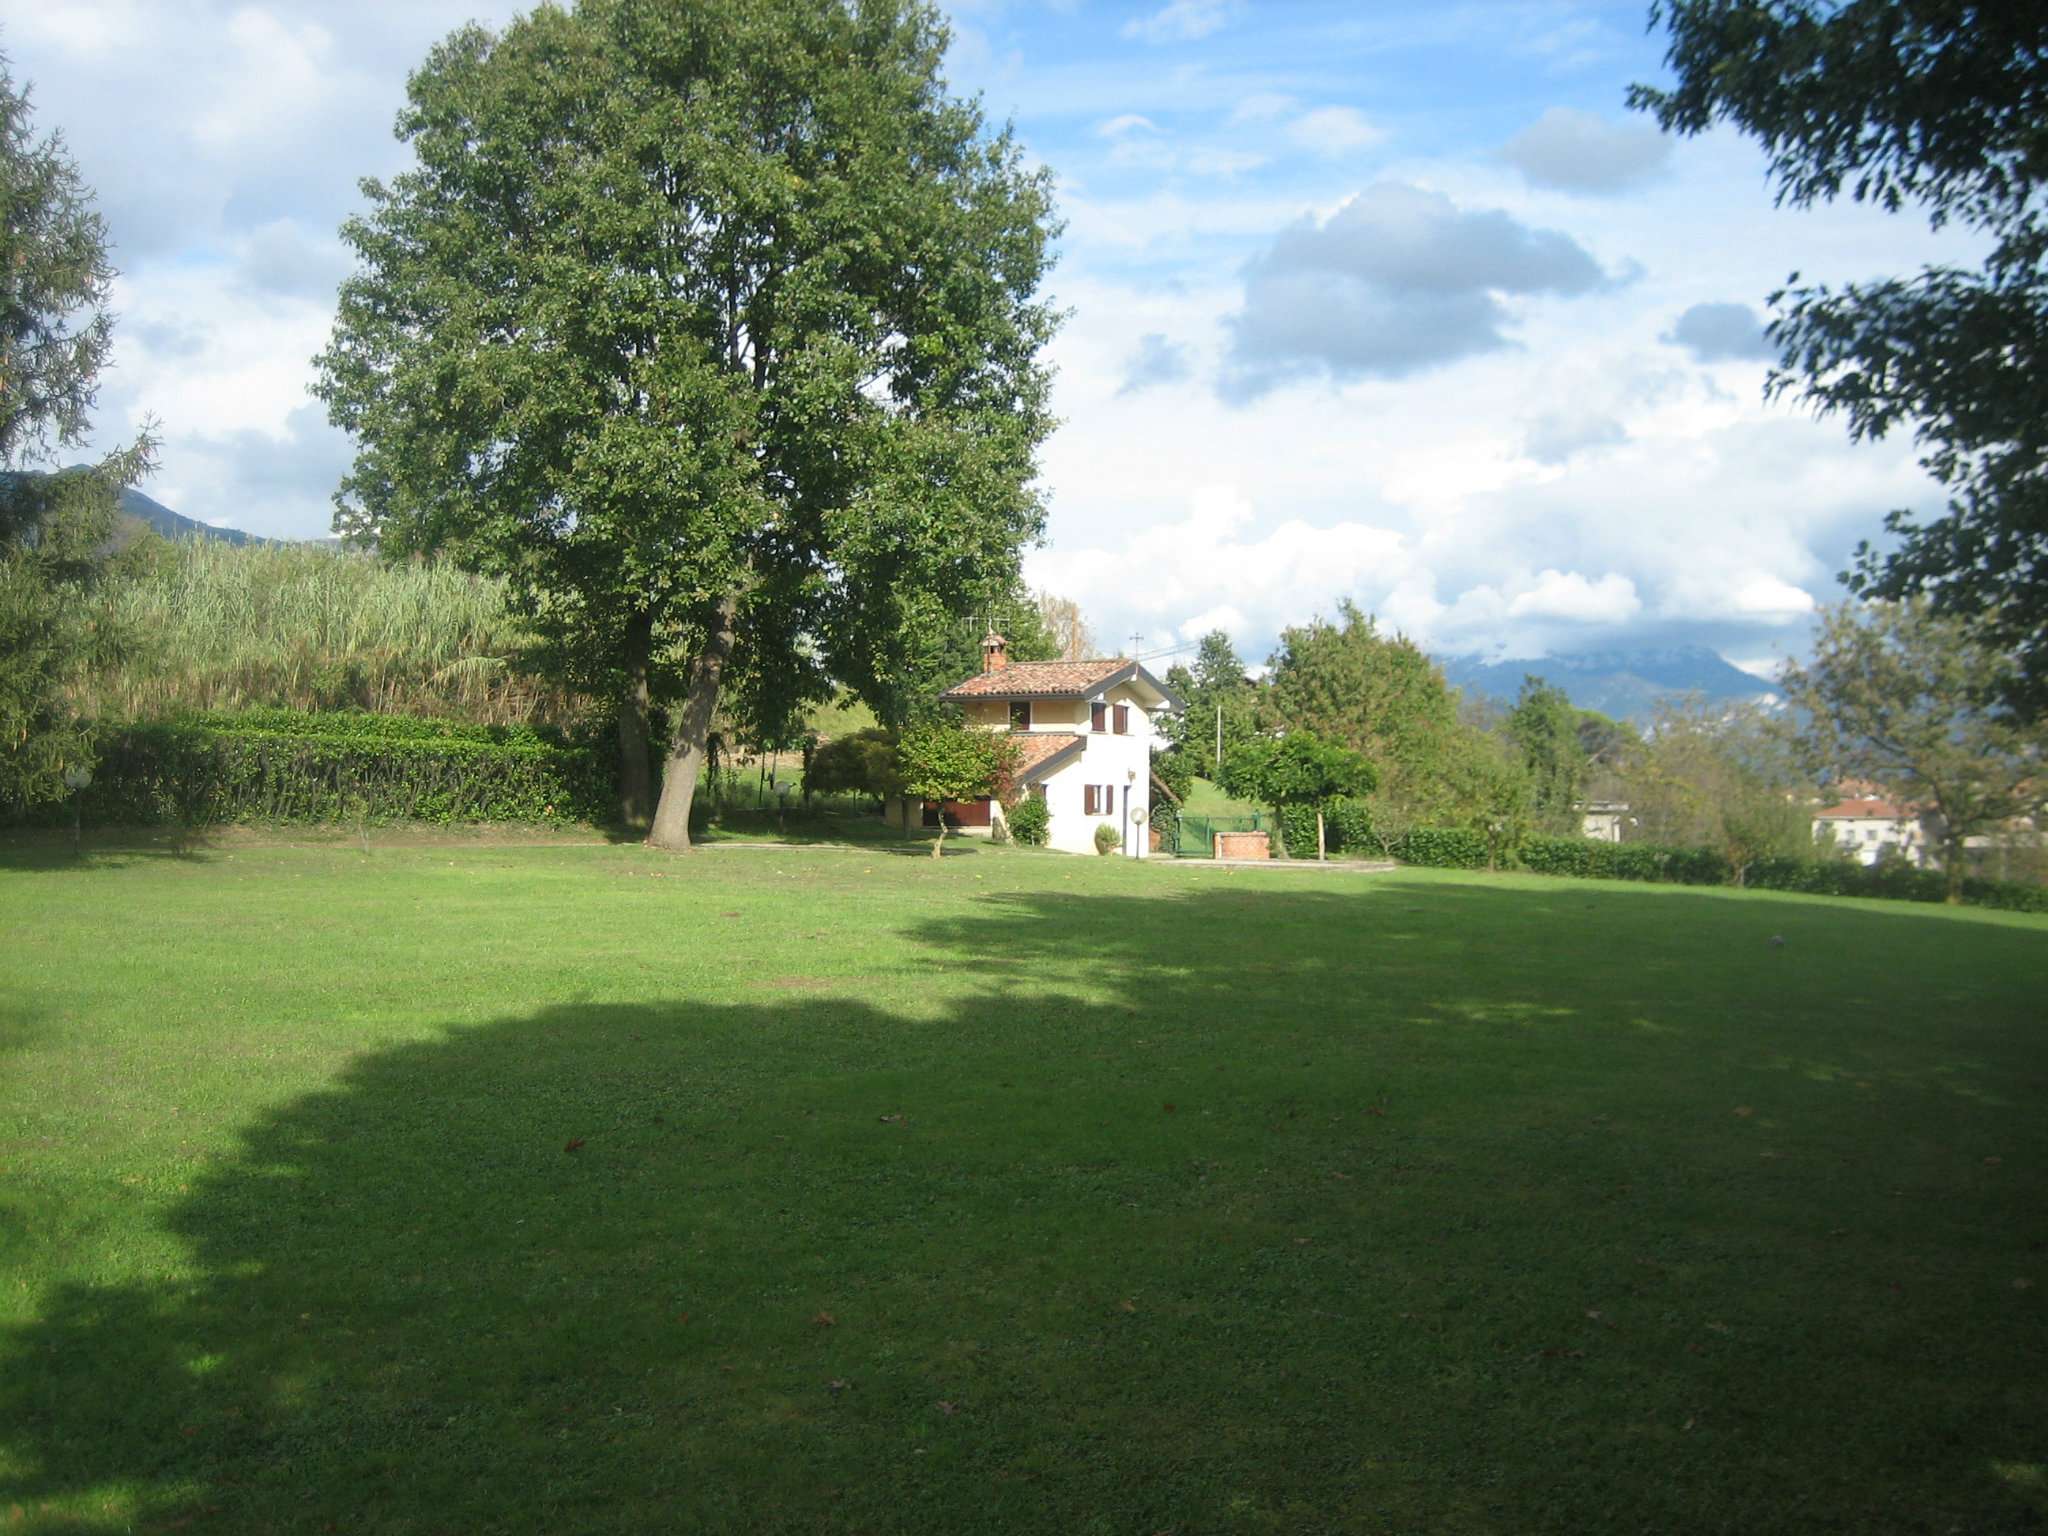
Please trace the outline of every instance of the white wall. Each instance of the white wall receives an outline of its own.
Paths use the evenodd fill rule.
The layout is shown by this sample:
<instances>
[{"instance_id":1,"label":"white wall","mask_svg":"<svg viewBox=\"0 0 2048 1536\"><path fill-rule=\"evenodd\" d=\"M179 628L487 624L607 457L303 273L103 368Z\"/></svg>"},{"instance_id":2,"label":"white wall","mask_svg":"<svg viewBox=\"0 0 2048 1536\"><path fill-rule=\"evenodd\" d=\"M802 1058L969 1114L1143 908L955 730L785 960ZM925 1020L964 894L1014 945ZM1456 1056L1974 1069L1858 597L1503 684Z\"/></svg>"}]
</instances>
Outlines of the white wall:
<instances>
[{"instance_id":1,"label":"white wall","mask_svg":"<svg viewBox=\"0 0 2048 1536\"><path fill-rule=\"evenodd\" d=\"M1068 852L1094 854L1095 829L1107 823L1123 836L1122 856L1140 858L1147 856L1147 833L1151 806L1150 779L1152 730L1149 715L1127 683L1098 696L1112 709L1106 724L1113 726L1115 704L1129 705L1129 733L1089 732L1090 700L1071 705L1062 701L1042 701L1034 706L1034 729L1040 728L1039 711L1042 707L1062 724L1043 727L1081 732L1085 743L1082 753L1044 781L1050 821L1049 846ZM1114 813L1089 815L1085 810L1085 785L1112 786L1116 792Z\"/></svg>"}]
</instances>

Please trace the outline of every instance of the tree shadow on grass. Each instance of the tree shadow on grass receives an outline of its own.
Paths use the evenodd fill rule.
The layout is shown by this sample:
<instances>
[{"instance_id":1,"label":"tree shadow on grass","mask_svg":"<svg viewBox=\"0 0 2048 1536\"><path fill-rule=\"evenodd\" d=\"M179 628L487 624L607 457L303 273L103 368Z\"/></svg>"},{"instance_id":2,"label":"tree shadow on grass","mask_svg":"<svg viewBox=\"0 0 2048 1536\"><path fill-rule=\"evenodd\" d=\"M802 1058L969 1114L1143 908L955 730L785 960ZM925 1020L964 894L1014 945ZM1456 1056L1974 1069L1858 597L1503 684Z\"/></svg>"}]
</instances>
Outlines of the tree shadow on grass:
<instances>
[{"instance_id":1,"label":"tree shadow on grass","mask_svg":"<svg viewBox=\"0 0 2048 1536\"><path fill-rule=\"evenodd\" d=\"M100 870L159 860L202 862L216 857L218 834L207 828L154 829L140 828L86 830L75 844L71 832L34 828L0 829L0 871L25 874L74 872L84 869Z\"/></svg>"},{"instance_id":2,"label":"tree shadow on grass","mask_svg":"<svg viewBox=\"0 0 2048 1536\"><path fill-rule=\"evenodd\" d=\"M881 1011L854 997L552 1006L363 1055L332 1086L264 1113L167 1207L190 1264L175 1277L57 1285L0 1343L0 1506L29 1528L352 1531L1622 1529L2025 1529L2042 1502L2005 1468L2038 1466L2043 1325L2003 1269L2041 1224L2024 1182L1950 1188L1944 1163L1904 1207L1859 1164L1888 1143L1810 1084L1755 1068L1780 1031L1717 1021L1725 1004L1663 1002L1668 1036L1628 1027L1657 995L1586 960L1541 975L1509 958L1576 930L1581 907L1547 915L1518 892L1421 884L1345 890L1196 889L1174 898L989 896L913 933L918 957L975 974L978 990L927 1010ZM1667 904L1627 934L1652 964L1708 963L1702 932L1746 945L1748 929ZM1790 1167L1759 1162L1752 1132L1779 1118L1813 1127L1779 1137ZM1818 1025L1817 1050L1852 1050L1853 1027ZM2017 1110L1996 1131L2047 1148ZM1724 1099L1739 1084L1758 1118L1731 1120ZM1822 1234L1864 1230L1869 1252ZM1920 1131L1961 1141L1960 1119Z\"/></svg>"}]
</instances>

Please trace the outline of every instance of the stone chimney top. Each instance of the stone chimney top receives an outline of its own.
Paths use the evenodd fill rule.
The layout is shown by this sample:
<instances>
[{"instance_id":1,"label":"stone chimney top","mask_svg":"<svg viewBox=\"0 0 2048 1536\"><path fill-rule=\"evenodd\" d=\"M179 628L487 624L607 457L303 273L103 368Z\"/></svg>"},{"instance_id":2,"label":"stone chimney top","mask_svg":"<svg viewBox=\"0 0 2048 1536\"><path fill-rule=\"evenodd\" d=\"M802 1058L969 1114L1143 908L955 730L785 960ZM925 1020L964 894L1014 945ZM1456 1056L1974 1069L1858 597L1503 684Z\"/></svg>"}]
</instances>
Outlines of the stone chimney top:
<instances>
[{"instance_id":1,"label":"stone chimney top","mask_svg":"<svg viewBox=\"0 0 2048 1536\"><path fill-rule=\"evenodd\" d=\"M982 644L984 663L984 672L995 672L1008 666L1007 643L1003 636L992 629L985 635Z\"/></svg>"}]
</instances>

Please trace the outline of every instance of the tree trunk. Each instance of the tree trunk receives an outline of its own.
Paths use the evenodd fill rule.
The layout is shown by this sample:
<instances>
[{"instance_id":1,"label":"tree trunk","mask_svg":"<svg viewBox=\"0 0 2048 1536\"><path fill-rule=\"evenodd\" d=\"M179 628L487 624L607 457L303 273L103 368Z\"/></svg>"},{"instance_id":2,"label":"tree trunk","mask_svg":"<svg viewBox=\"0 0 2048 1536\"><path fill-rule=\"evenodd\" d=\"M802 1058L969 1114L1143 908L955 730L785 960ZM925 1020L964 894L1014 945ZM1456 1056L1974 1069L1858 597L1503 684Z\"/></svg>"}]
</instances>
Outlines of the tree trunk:
<instances>
[{"instance_id":1,"label":"tree trunk","mask_svg":"<svg viewBox=\"0 0 2048 1536\"><path fill-rule=\"evenodd\" d=\"M654 816L654 790L650 757L649 723L652 620L642 614L629 621L625 638L626 687L619 703L618 727L620 811L623 824L630 830L647 829Z\"/></svg>"},{"instance_id":2,"label":"tree trunk","mask_svg":"<svg viewBox=\"0 0 2048 1536\"><path fill-rule=\"evenodd\" d=\"M720 601L699 653L691 662L687 690L673 730L665 765L661 794L647 844L676 851L690 851L689 821L697 780L705 762L724 669L734 646L738 594L730 594Z\"/></svg>"},{"instance_id":3,"label":"tree trunk","mask_svg":"<svg viewBox=\"0 0 2048 1536\"><path fill-rule=\"evenodd\" d=\"M1964 844L1961 838L1949 838L1944 840L1945 886L1945 903L1958 906L1962 901L1962 884L1964 876Z\"/></svg>"},{"instance_id":4,"label":"tree trunk","mask_svg":"<svg viewBox=\"0 0 2048 1536\"><path fill-rule=\"evenodd\" d=\"M942 848L946 833L946 823L942 804L939 817L938 838L935 840L932 857L937 858L942 856Z\"/></svg>"},{"instance_id":5,"label":"tree trunk","mask_svg":"<svg viewBox=\"0 0 2048 1536\"><path fill-rule=\"evenodd\" d=\"M1323 810L1319 805L1316 812L1317 836L1317 856L1319 861L1327 861L1325 822Z\"/></svg>"}]
</instances>

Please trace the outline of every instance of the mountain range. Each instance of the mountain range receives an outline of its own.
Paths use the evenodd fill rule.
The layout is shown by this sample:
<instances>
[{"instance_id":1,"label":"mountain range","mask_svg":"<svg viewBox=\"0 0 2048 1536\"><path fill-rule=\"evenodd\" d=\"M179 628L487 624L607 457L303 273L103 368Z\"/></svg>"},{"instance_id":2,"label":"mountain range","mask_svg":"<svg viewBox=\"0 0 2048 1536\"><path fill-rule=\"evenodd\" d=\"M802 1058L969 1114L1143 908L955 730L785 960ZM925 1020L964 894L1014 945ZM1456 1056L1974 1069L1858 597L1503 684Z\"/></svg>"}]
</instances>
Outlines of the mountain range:
<instances>
[{"instance_id":1,"label":"mountain range","mask_svg":"<svg viewBox=\"0 0 2048 1536\"><path fill-rule=\"evenodd\" d=\"M169 539L194 536L221 540L236 545L265 542L258 537L236 529L210 525L175 512L133 487L124 487L120 493L120 514L140 523Z\"/></svg>"},{"instance_id":2,"label":"mountain range","mask_svg":"<svg viewBox=\"0 0 2048 1536\"><path fill-rule=\"evenodd\" d=\"M1526 676L1534 676L1564 691L1575 706L1600 712L1613 718L1641 721L1651 717L1660 698L1695 692L1710 700L1761 700L1775 694L1772 683L1732 665L1711 648L1699 645L1678 645L1634 650L1588 652L1519 660L1491 661L1479 656L1436 658L1451 685L1511 706Z\"/></svg>"}]
</instances>

